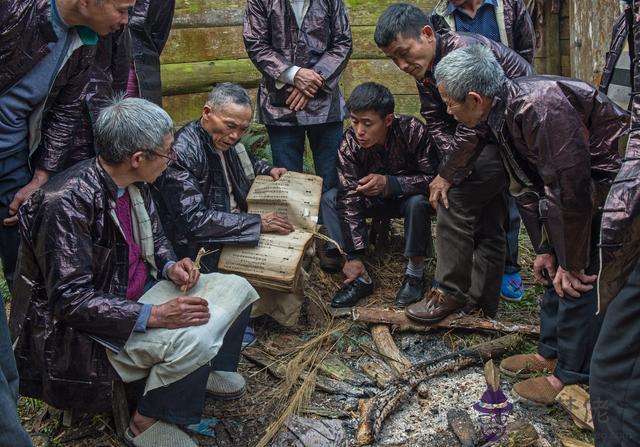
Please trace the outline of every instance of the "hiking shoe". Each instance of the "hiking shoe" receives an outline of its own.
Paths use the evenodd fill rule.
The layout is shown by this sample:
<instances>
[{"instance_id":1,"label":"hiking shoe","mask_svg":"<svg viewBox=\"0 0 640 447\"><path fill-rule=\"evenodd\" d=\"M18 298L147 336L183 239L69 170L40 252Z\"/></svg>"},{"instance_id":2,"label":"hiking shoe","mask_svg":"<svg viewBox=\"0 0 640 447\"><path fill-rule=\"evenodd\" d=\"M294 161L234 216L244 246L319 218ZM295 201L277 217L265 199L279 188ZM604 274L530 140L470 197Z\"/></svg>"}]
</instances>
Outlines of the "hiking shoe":
<instances>
[{"instance_id":1,"label":"hiking shoe","mask_svg":"<svg viewBox=\"0 0 640 447\"><path fill-rule=\"evenodd\" d=\"M500 364L500 371L507 376L518 378L528 378L539 373L552 373L554 370L558 359L548 359L540 360L535 354L520 354L505 358Z\"/></svg>"},{"instance_id":2,"label":"hiking shoe","mask_svg":"<svg viewBox=\"0 0 640 447\"><path fill-rule=\"evenodd\" d=\"M519 273L509 274L504 273L502 280L502 283L500 295L505 301L519 302L521 301L524 293L524 286L522 282L521 276Z\"/></svg>"},{"instance_id":3,"label":"hiking shoe","mask_svg":"<svg viewBox=\"0 0 640 447\"><path fill-rule=\"evenodd\" d=\"M242 375L236 372L222 371L212 371L209 375L206 388L208 396L214 399L221 400L230 400L240 398L246 391L246 382Z\"/></svg>"},{"instance_id":4,"label":"hiking shoe","mask_svg":"<svg viewBox=\"0 0 640 447\"><path fill-rule=\"evenodd\" d=\"M243 336L242 344L241 346L241 350L243 350L248 347L254 345L257 341L254 329L252 328L250 324L248 324L245 329Z\"/></svg>"},{"instance_id":5,"label":"hiking shoe","mask_svg":"<svg viewBox=\"0 0 640 447\"><path fill-rule=\"evenodd\" d=\"M403 283L395 298L395 304L401 308L419 301L423 298L425 281L423 277L418 277L410 275L406 275Z\"/></svg>"},{"instance_id":6,"label":"hiking shoe","mask_svg":"<svg viewBox=\"0 0 640 447\"><path fill-rule=\"evenodd\" d=\"M532 378L516 383L512 389L513 393L518 396L523 403L536 406L550 406L554 404L555 398L559 393L550 383L547 379L547 376L541 376L539 377Z\"/></svg>"},{"instance_id":7,"label":"hiking shoe","mask_svg":"<svg viewBox=\"0 0 640 447\"><path fill-rule=\"evenodd\" d=\"M438 289L431 289L428 296L422 300L407 307L405 313L410 319L425 323L434 323L443 319L449 315L462 309L465 305L460 303L451 296L445 294Z\"/></svg>"}]
</instances>

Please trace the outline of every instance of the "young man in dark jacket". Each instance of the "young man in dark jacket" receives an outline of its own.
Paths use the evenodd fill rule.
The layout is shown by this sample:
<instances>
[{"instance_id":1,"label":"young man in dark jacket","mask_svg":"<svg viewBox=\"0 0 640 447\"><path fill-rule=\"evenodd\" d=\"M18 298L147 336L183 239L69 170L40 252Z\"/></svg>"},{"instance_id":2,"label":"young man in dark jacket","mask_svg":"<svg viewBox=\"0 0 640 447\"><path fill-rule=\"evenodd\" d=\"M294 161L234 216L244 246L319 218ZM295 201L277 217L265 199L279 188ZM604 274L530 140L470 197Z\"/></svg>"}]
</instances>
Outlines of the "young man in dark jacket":
<instances>
[{"instance_id":1,"label":"young man in dark jacket","mask_svg":"<svg viewBox=\"0 0 640 447\"><path fill-rule=\"evenodd\" d=\"M21 246L11 316L13 336L18 339L15 351L21 378L21 394L41 399L58 408L93 412L111 409L112 381L120 376L126 381L143 379L164 365L173 372L164 385L148 390L139 400L127 432L128 443L138 446L151 446L163 437L170 437L176 446L196 446L176 425L199 423L206 391L225 397L231 385L241 381L236 371L243 329L248 319L250 305L230 327L215 358L199 358L186 364L182 361L210 352L207 345L212 332L197 328L209 322L208 302L199 297L181 296L159 304L141 304L138 300L155 279L165 278L189 291L198 281L199 274L189 257L178 261L161 225L148 187L175 158L173 151L172 121L161 108L145 100L129 98L117 101L103 109L94 128L99 157L79 163L58 175L31 196L20 211ZM245 280L237 277L235 294L244 289L257 296Z\"/></svg>"},{"instance_id":2,"label":"young man in dark jacket","mask_svg":"<svg viewBox=\"0 0 640 447\"><path fill-rule=\"evenodd\" d=\"M340 91L339 82L352 51L352 40L348 16L343 0L249 0L245 10L243 34L245 46L250 59L263 75L258 89L257 121L267 126L274 164L296 172L302 172L305 135L308 139L314 160L315 174L323 178L323 191L336 186L336 156L343 132L343 121L346 116L345 103Z\"/></svg>"},{"instance_id":3,"label":"young man in dark jacket","mask_svg":"<svg viewBox=\"0 0 640 447\"><path fill-rule=\"evenodd\" d=\"M432 211L427 198L428 185L435 175L438 161L437 154L424 125L417 118L401 115L394 115L394 98L386 87L373 83L364 83L354 89L347 103L352 125L346 132L338 153L338 174L339 186L323 194L324 223L330 236L342 246L347 254L347 260L343 268L346 278L345 285L333 298L332 307L349 307L355 305L358 300L373 293L374 285L360 258L366 251L369 240L366 219L370 217L404 217L405 255L409 260L403 284L396 297L396 304L403 307L422 299L424 291L424 261L427 254L433 256L431 236L430 215Z\"/></svg>"},{"instance_id":4,"label":"young man in dark jacket","mask_svg":"<svg viewBox=\"0 0 640 447\"><path fill-rule=\"evenodd\" d=\"M541 309L541 332L538 354L510 356L501 363L501 370L506 374L523 377L551 370L553 375L532 378L515 384L513 391L525 400L550 406L563 385L588 382L591 354L602 322L597 314L597 296L593 286L598 270L597 246L602 204L619 169L618 138L626 132L628 115L604 95L588 84L574 79L539 76L509 80L491 51L479 45L457 50L444 57L434 72L438 89L453 117L470 128L485 126L496 136L503 161L510 178L510 191L517 199L524 222L537 255L534 265L535 278L546 286Z\"/></svg>"},{"instance_id":5,"label":"young man in dark jacket","mask_svg":"<svg viewBox=\"0 0 640 447\"><path fill-rule=\"evenodd\" d=\"M408 307L406 311L408 317L425 322L437 321L458 310L480 308L487 316L494 316L498 307L504 261L504 223L506 208L503 192L506 186L506 179L496 145L486 130L469 129L459 124L446 113L446 107L436 88L432 72L443 56L458 48L479 44L487 47L495 54L510 78L533 74L533 69L525 60L511 49L477 34L459 33L437 27L440 31L436 32L431 18L414 5L396 4L386 9L378 21L374 37L378 46L391 58L398 67L416 79L421 101L421 113L425 120L425 124L440 154L439 175L429 184L431 206L437 207L441 198L444 206L438 206L436 247L439 255L435 278L439 284L424 300ZM450 183L459 184L446 195L442 186Z\"/></svg>"},{"instance_id":6,"label":"young man in dark jacket","mask_svg":"<svg viewBox=\"0 0 640 447\"><path fill-rule=\"evenodd\" d=\"M533 24L523 0L449 0L440 2L433 11L443 17L452 30L477 33L511 48L531 64L533 64L536 39ZM520 274L520 267L518 263L518 251L520 227L520 217L514 197L505 193L507 204L507 217L504 222L505 234L505 261L504 274L502 279L501 294L502 299L516 302L522 300L524 288Z\"/></svg>"}]
</instances>

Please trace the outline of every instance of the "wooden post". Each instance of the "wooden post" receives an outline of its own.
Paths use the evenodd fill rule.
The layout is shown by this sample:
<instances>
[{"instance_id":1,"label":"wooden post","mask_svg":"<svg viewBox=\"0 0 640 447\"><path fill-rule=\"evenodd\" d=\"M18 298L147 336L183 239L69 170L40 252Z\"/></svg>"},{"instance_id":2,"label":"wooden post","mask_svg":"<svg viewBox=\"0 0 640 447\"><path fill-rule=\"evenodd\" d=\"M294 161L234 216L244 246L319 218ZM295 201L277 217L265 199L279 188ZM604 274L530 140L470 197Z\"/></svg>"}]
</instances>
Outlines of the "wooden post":
<instances>
[{"instance_id":1,"label":"wooden post","mask_svg":"<svg viewBox=\"0 0 640 447\"><path fill-rule=\"evenodd\" d=\"M570 22L571 26L570 37L571 76L594 84L598 81L605 62L605 55L609 48L613 24L620 13L619 0L571 0L565 3L570 3Z\"/></svg>"}]
</instances>

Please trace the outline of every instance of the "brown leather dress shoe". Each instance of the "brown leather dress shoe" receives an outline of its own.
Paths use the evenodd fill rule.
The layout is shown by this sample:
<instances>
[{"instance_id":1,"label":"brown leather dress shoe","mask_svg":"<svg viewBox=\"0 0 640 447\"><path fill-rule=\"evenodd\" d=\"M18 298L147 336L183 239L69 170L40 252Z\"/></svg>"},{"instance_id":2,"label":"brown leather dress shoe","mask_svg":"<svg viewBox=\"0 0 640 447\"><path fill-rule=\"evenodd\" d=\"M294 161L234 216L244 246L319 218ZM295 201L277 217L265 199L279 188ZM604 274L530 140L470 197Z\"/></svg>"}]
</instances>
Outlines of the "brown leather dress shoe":
<instances>
[{"instance_id":1,"label":"brown leather dress shoe","mask_svg":"<svg viewBox=\"0 0 640 447\"><path fill-rule=\"evenodd\" d=\"M465 305L459 302L452 297L433 287L427 297L417 303L408 306L405 310L407 317L414 320L425 323L434 323L443 319L449 315L462 309Z\"/></svg>"}]
</instances>

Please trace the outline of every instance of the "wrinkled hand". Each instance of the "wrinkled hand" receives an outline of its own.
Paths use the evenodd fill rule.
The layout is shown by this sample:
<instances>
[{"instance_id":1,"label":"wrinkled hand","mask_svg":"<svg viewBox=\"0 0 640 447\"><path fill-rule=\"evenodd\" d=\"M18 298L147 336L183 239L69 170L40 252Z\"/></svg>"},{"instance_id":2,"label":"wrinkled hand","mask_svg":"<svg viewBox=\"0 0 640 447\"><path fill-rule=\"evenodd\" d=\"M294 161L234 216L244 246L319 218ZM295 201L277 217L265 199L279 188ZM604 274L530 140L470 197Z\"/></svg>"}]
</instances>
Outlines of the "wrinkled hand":
<instances>
[{"instance_id":1,"label":"wrinkled hand","mask_svg":"<svg viewBox=\"0 0 640 447\"><path fill-rule=\"evenodd\" d=\"M349 284L354 281L361 276L363 276L367 274L364 264L359 259L355 259L346 261L343 267L343 273L347 278L343 281L345 285Z\"/></svg>"},{"instance_id":2,"label":"wrinkled hand","mask_svg":"<svg viewBox=\"0 0 640 447\"><path fill-rule=\"evenodd\" d=\"M185 292L195 286L199 278L200 274L199 270L195 268L194 262L189 258L184 258L172 265L167 270L167 276L173 283L182 288L183 292Z\"/></svg>"},{"instance_id":3,"label":"wrinkled hand","mask_svg":"<svg viewBox=\"0 0 640 447\"><path fill-rule=\"evenodd\" d=\"M429 199L431 206L436 210L441 200L445 208L449 208L447 193L451 186L451 184L446 180L439 175L437 175L434 179L429 186Z\"/></svg>"},{"instance_id":4,"label":"wrinkled hand","mask_svg":"<svg viewBox=\"0 0 640 447\"><path fill-rule=\"evenodd\" d=\"M305 96L305 94L296 88L292 88L290 93L286 101L286 103L290 109L297 112L305 109L310 99L309 97Z\"/></svg>"},{"instance_id":5,"label":"wrinkled hand","mask_svg":"<svg viewBox=\"0 0 640 447\"><path fill-rule=\"evenodd\" d=\"M32 180L18 191L9 205L9 209L8 214L10 217L4 219L2 223L6 226L15 226L18 222L18 218L17 213L19 208L26 199L48 181L49 175L47 171L40 169L36 169L33 176Z\"/></svg>"},{"instance_id":6,"label":"wrinkled hand","mask_svg":"<svg viewBox=\"0 0 640 447\"><path fill-rule=\"evenodd\" d=\"M261 233L267 233L288 234L294 230L293 226L288 222L286 218L281 217L274 212L270 212L262 215L261 218Z\"/></svg>"},{"instance_id":7,"label":"wrinkled hand","mask_svg":"<svg viewBox=\"0 0 640 447\"><path fill-rule=\"evenodd\" d=\"M585 293L593 289L592 283L597 279L597 275L586 275L583 269L577 272L572 271L568 271L559 266L553 282L554 289L559 296L563 297L567 294L575 298L579 298L581 293Z\"/></svg>"},{"instance_id":8,"label":"wrinkled hand","mask_svg":"<svg viewBox=\"0 0 640 447\"><path fill-rule=\"evenodd\" d=\"M378 196L384 194L386 189L388 180L385 175L375 174L369 174L357 181L359 185L356 189L357 192L360 192L369 197Z\"/></svg>"},{"instance_id":9,"label":"wrinkled hand","mask_svg":"<svg viewBox=\"0 0 640 447\"><path fill-rule=\"evenodd\" d=\"M198 297L192 297L182 296L173 299L161 305L153 305L146 327L152 327L174 329L205 324L209 321L210 315L207 301Z\"/></svg>"},{"instance_id":10,"label":"wrinkled hand","mask_svg":"<svg viewBox=\"0 0 640 447\"><path fill-rule=\"evenodd\" d=\"M295 87L301 91L305 95L309 98L314 97L319 88L321 88L324 83L324 78L316 72L310 69L304 68L300 68L296 73L294 79L294 83Z\"/></svg>"},{"instance_id":11,"label":"wrinkled hand","mask_svg":"<svg viewBox=\"0 0 640 447\"><path fill-rule=\"evenodd\" d=\"M277 180L287 172L287 168L281 168L275 167L270 170L269 174L274 180L275 181Z\"/></svg>"},{"instance_id":12,"label":"wrinkled hand","mask_svg":"<svg viewBox=\"0 0 640 447\"><path fill-rule=\"evenodd\" d=\"M536 256L533 266L534 277L537 282L547 287L552 287L552 282L556 275L556 260L554 255L550 254L541 254Z\"/></svg>"}]
</instances>

